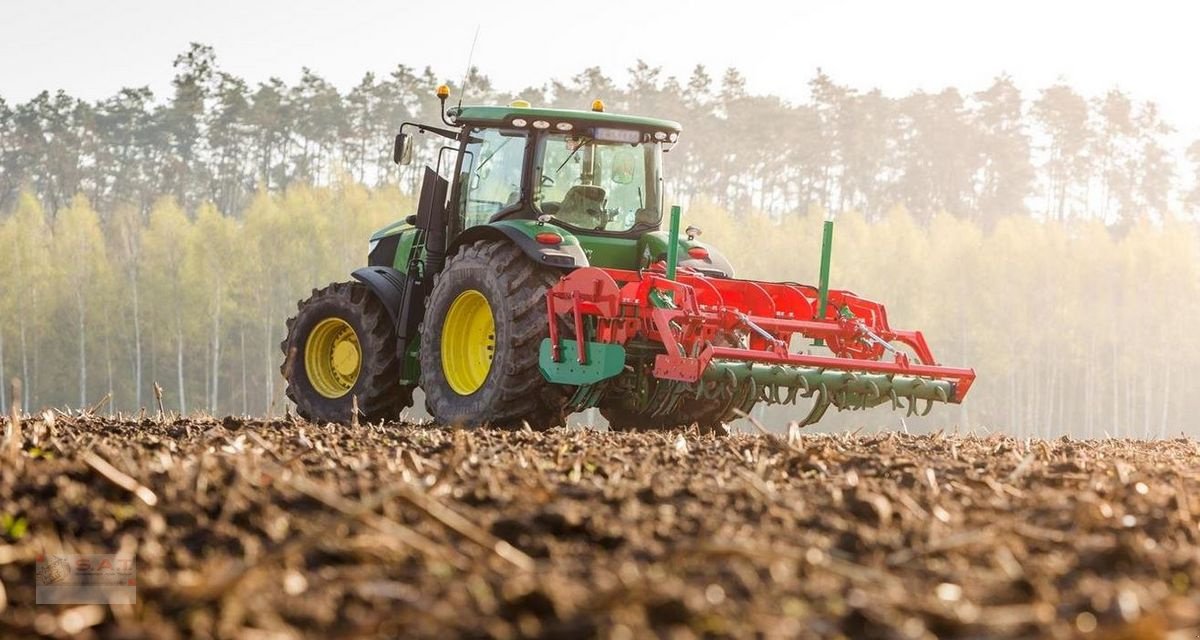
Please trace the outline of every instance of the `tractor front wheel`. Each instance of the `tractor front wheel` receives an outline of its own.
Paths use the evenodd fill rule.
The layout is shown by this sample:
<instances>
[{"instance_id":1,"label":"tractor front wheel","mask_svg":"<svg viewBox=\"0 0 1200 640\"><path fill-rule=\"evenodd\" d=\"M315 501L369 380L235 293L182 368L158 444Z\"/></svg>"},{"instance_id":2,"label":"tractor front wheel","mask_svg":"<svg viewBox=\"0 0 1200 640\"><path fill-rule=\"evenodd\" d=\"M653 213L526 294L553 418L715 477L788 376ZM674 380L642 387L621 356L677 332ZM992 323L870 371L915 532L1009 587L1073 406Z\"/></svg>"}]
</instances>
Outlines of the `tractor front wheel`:
<instances>
[{"instance_id":1,"label":"tractor front wheel","mask_svg":"<svg viewBox=\"0 0 1200 640\"><path fill-rule=\"evenodd\" d=\"M309 299L299 302L297 315L287 321L287 335L281 345L285 356L281 371L287 383L286 396L296 405L297 413L307 420L319 422L350 423L355 399L361 416L369 421L395 420L402 410L412 404L412 389L399 385L400 369L394 327L385 309L364 284L356 283L335 283L314 292Z\"/></svg>"},{"instance_id":2,"label":"tractor front wheel","mask_svg":"<svg viewBox=\"0 0 1200 640\"><path fill-rule=\"evenodd\" d=\"M460 248L436 279L425 313L420 354L421 380L429 412L442 423L470 427L485 425L516 427L527 422L532 428L541 429L560 424L566 398L565 389L547 383L538 366L540 342L547 337L546 292L561 277L559 273L532 262L519 248L506 242L478 241Z\"/></svg>"}]
</instances>

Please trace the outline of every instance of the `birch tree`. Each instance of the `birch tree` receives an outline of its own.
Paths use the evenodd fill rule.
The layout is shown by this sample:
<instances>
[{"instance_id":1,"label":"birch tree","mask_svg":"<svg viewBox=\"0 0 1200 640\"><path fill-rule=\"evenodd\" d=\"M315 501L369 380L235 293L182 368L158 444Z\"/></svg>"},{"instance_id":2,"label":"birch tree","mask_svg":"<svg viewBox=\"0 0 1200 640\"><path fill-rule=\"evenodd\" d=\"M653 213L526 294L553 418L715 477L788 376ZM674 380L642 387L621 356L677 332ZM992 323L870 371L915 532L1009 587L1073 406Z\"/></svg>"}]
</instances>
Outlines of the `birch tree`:
<instances>
[{"instance_id":1,"label":"birch tree","mask_svg":"<svg viewBox=\"0 0 1200 640\"><path fill-rule=\"evenodd\" d=\"M187 346L185 320L191 320L195 293L185 286L185 253L189 247L190 224L183 212L173 200L165 198L158 202L150 213L148 226L142 236L141 252L145 261L143 272L145 287L149 295L149 306L159 327L166 330L155 333L160 336L167 335L172 339L174 365L176 377L175 386L179 411L187 413L187 394L185 377L185 354ZM164 355L162 345L158 345L160 354Z\"/></svg>"},{"instance_id":2,"label":"birch tree","mask_svg":"<svg viewBox=\"0 0 1200 640\"><path fill-rule=\"evenodd\" d=\"M58 290L69 292L77 332L79 408L88 406L88 345L89 325L107 326L107 323L88 322L94 306L104 306L109 293L110 273L104 241L98 217L84 196L78 194L58 217L54 227L54 245L60 258L56 263Z\"/></svg>"},{"instance_id":3,"label":"birch tree","mask_svg":"<svg viewBox=\"0 0 1200 640\"><path fill-rule=\"evenodd\" d=\"M50 234L42 206L31 193L25 192L19 197L16 210L4 223L4 240L0 245L10 252L10 269L3 274L8 284L0 294L4 299L4 308L10 310L17 326L17 348L20 354L20 375L23 382L22 407L29 408L38 388L37 361L38 345L36 341L39 329L47 318L45 300L50 274Z\"/></svg>"}]
</instances>

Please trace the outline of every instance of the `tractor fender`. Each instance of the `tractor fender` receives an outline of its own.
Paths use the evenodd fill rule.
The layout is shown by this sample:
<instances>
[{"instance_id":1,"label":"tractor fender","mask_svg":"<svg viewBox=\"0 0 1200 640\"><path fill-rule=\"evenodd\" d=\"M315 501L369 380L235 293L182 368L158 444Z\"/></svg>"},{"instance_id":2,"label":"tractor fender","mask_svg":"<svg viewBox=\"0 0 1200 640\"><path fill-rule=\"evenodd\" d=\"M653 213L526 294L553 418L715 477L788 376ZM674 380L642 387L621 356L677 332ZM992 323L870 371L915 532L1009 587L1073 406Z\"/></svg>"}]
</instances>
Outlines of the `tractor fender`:
<instances>
[{"instance_id":1,"label":"tractor fender","mask_svg":"<svg viewBox=\"0 0 1200 640\"><path fill-rule=\"evenodd\" d=\"M368 288L383 305L395 325L399 323L406 281L406 275L389 266L377 265L357 269L351 274L353 278L365 284Z\"/></svg>"},{"instance_id":2,"label":"tractor fender","mask_svg":"<svg viewBox=\"0 0 1200 640\"><path fill-rule=\"evenodd\" d=\"M589 261L577 238L569 232L557 226L545 225L531 220L503 220L487 224L474 226L459 234L448 248L447 255L453 256L461 246L481 240L510 241L531 259L540 264L561 269L573 269L579 267L589 266ZM557 244L543 244L534 239L538 233L555 232L562 240Z\"/></svg>"},{"instance_id":3,"label":"tractor fender","mask_svg":"<svg viewBox=\"0 0 1200 640\"><path fill-rule=\"evenodd\" d=\"M717 277L734 278L734 267L726 257L711 245L680 234L677 239L679 266ZM665 260L669 239L669 233L665 231L658 231L645 234L639 239L638 250L640 268L647 268L656 261ZM707 253L706 257L695 258L690 255L690 249L701 248Z\"/></svg>"}]
</instances>

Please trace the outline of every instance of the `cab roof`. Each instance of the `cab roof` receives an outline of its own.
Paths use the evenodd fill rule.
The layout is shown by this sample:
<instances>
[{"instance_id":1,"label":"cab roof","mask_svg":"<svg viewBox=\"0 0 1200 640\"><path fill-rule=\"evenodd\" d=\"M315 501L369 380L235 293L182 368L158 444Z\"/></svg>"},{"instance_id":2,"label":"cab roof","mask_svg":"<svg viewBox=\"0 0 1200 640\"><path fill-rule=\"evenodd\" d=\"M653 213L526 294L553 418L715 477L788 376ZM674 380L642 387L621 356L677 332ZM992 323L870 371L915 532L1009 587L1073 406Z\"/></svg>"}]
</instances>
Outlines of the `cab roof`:
<instances>
[{"instance_id":1,"label":"cab roof","mask_svg":"<svg viewBox=\"0 0 1200 640\"><path fill-rule=\"evenodd\" d=\"M544 119L552 123L566 121L577 124L607 125L617 127L623 126L652 131L664 131L670 133L677 133L681 131L681 124L670 120L605 112L565 109L523 107L511 106L463 106L450 108L446 114L457 122L463 124L498 125L509 124L513 118L523 118L530 121Z\"/></svg>"}]
</instances>

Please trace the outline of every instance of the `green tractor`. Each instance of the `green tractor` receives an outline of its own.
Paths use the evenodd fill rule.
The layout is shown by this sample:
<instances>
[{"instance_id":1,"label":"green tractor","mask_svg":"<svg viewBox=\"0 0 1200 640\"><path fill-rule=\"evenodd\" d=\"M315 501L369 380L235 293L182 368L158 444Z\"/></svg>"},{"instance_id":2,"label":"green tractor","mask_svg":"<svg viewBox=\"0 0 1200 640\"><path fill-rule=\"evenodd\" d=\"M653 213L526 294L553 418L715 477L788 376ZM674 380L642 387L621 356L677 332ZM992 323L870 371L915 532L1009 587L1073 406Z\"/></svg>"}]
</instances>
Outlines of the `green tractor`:
<instances>
[{"instance_id":1,"label":"green tractor","mask_svg":"<svg viewBox=\"0 0 1200 640\"><path fill-rule=\"evenodd\" d=\"M287 323L282 372L299 415L312 421L349 422L354 411L370 422L396 418L421 387L429 413L444 424L547 427L562 424L571 412L597 406L614 429L658 428L695 424L712 431L758 402L795 402L798 397L814 398L807 422L816 421L828 406L859 408L889 402L915 410L918 400L958 402L971 383L962 370L935 366L919 332L891 331L881 305L823 287L736 280L731 264L692 227L681 233L677 207L665 232L661 154L677 142L681 125L668 120L608 113L598 99L590 111L534 108L527 105L446 107L447 88L438 87L444 126L404 122L395 140L394 161L410 163L415 134L439 135L446 140L434 169L426 166L416 213L373 234L366 267L354 271L352 280L316 289ZM794 337L828 342L832 356L810 356L789 351ZM892 347L894 341L911 345L919 363Z\"/></svg>"}]
</instances>

